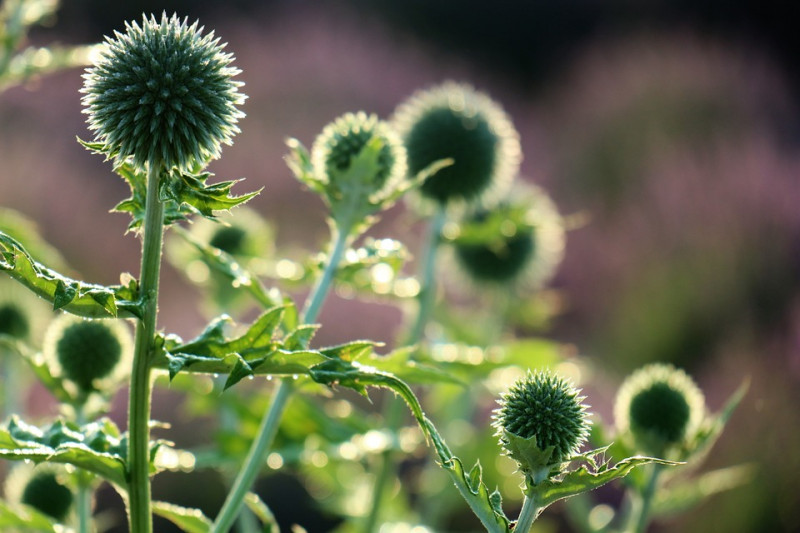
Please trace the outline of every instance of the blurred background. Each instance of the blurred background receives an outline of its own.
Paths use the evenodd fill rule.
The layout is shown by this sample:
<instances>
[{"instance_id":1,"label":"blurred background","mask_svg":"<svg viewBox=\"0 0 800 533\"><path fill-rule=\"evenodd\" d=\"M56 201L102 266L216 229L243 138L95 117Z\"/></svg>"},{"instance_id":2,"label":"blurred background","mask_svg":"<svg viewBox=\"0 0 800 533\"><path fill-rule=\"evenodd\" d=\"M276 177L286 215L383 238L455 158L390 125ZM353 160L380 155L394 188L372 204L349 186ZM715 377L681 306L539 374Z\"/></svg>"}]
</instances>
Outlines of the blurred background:
<instances>
[{"instance_id":1,"label":"blurred background","mask_svg":"<svg viewBox=\"0 0 800 533\"><path fill-rule=\"evenodd\" d=\"M275 224L278 249L299 258L327 241L322 202L299 186L283 163L287 135L309 144L324 125L342 113L361 109L387 117L412 91L450 79L466 81L502 102L522 136L524 179L546 188L564 214L583 222L568 234L565 260L554 282L561 308L546 336L570 345L602 371L592 385L592 409L609 421L615 388L627 373L652 360L671 362L690 371L705 392L710 408L715 411L746 377L751 389L709 459L709 468L742 463L757 465L752 484L717 496L693 512L660 525L662 531L800 532L800 452L800 182L800 36L784 2L778 0L682 1L459 1L455 0L229 1L141 1L69 0L50 24L31 33L33 43L95 43L143 13L176 12L213 29L235 55L248 98L239 136L210 169L223 179L247 177L240 190L265 189L250 205ZM125 233L128 217L107 212L129 192L107 163L83 149L74 137L90 138L80 104L81 71L75 69L39 79L0 94L0 206L13 207L38 222L42 234L86 281L115 284L120 272L138 273L139 242ZM363 338L392 341L401 316L394 307L332 299L321 318L320 344ZM189 337L205 323L190 287L173 269L164 269L160 326ZM398 238L415 250L419 233L399 207L386 216L371 233ZM153 418L170 421L202 441L207 426L183 427L175 421L168 393L159 393ZM206 493L211 516L224 489L211 478ZM175 480L166 475L155 490L167 493ZM123 398L115 415L124 427ZM370 318L347 322L350 311Z\"/></svg>"}]
</instances>

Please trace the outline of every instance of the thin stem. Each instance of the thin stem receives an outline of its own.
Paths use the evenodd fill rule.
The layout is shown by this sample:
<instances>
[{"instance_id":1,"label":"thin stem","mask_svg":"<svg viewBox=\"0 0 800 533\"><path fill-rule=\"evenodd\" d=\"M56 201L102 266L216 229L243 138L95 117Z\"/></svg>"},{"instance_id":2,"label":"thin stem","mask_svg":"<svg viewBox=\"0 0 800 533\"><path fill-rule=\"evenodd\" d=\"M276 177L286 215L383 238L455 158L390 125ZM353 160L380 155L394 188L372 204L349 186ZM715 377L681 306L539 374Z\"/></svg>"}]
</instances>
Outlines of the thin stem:
<instances>
[{"instance_id":1,"label":"thin stem","mask_svg":"<svg viewBox=\"0 0 800 533\"><path fill-rule=\"evenodd\" d=\"M418 295L418 310L416 319L410 332L407 344L417 344L423 337L425 328L429 321L434 306L436 289L435 274L437 251L441 236L442 229L446 220L446 215L444 207L439 207L429 225L426 240L423 245L421 257L422 261L420 272L420 291Z\"/></svg>"},{"instance_id":2,"label":"thin stem","mask_svg":"<svg viewBox=\"0 0 800 533\"><path fill-rule=\"evenodd\" d=\"M641 533L645 532L649 523L649 517L651 505L655 495L659 477L662 470L662 465L657 464L653 464L651 474L644 492L643 492L636 512L632 514L631 526L629 530L633 533Z\"/></svg>"},{"instance_id":3,"label":"thin stem","mask_svg":"<svg viewBox=\"0 0 800 533\"><path fill-rule=\"evenodd\" d=\"M227 533L238 515L246 495L256 478L266 455L272 445L285 408L293 390L293 381L290 377L281 380L268 410L264 417L244 463L240 470L212 527L211 533ZM349 231L335 230L335 242L324 271L308 298L304 309L302 321L306 323L313 322L317 317L330 288L335 272L347 246L349 238Z\"/></svg>"},{"instance_id":4,"label":"thin stem","mask_svg":"<svg viewBox=\"0 0 800 533\"><path fill-rule=\"evenodd\" d=\"M415 345L422 339L434 305L436 288L435 277L437 251L446 217L445 208L439 207L429 224L421 252L422 261L419 273L420 283L420 290L418 297L417 315L408 337L406 345ZM375 481L369 513L364 523L363 533L372 533L376 527L387 487L396 469L393 457L393 451L391 447L382 453L380 469ZM401 402L393 401L389 398L384 410L385 427L394 433L400 425L403 406Z\"/></svg>"},{"instance_id":5,"label":"thin stem","mask_svg":"<svg viewBox=\"0 0 800 533\"><path fill-rule=\"evenodd\" d=\"M248 455L211 529L211 533L227 533L238 515L246 495L256 478L263 463L264 457L271 446L278 429L279 423L293 388L291 378L284 378L280 383L275 393L267 415L263 418L256 437L250 448Z\"/></svg>"},{"instance_id":6,"label":"thin stem","mask_svg":"<svg viewBox=\"0 0 800 533\"><path fill-rule=\"evenodd\" d=\"M152 532L151 495L149 473L149 446L150 436L149 425L151 402L151 384L150 375L153 343L155 336L160 268L162 248L164 208L158 196L159 183L162 167L159 163L148 166L146 209L143 230L143 239L140 281L140 290L142 305L142 319L137 323L134 355L129 397L129 418L128 422L129 440L129 519L130 531L138 533L148 533Z\"/></svg>"},{"instance_id":7,"label":"thin stem","mask_svg":"<svg viewBox=\"0 0 800 533\"><path fill-rule=\"evenodd\" d=\"M78 533L90 533L91 529L91 481L93 476L87 472L82 470L78 472L78 485L76 497L76 503L78 522ZM86 419L82 403L75 406L76 418L76 422L78 426L82 426L86 423Z\"/></svg>"},{"instance_id":8,"label":"thin stem","mask_svg":"<svg viewBox=\"0 0 800 533\"><path fill-rule=\"evenodd\" d=\"M542 511L544 509L538 503L535 495L526 495L523 504L519 517L514 528L514 533L529 533L533 523Z\"/></svg>"},{"instance_id":9,"label":"thin stem","mask_svg":"<svg viewBox=\"0 0 800 533\"><path fill-rule=\"evenodd\" d=\"M348 232L334 229L334 245L326 266L322 274L308 298L303 314L303 322L308 323L315 321L329 292L329 288L348 243Z\"/></svg>"}]
</instances>

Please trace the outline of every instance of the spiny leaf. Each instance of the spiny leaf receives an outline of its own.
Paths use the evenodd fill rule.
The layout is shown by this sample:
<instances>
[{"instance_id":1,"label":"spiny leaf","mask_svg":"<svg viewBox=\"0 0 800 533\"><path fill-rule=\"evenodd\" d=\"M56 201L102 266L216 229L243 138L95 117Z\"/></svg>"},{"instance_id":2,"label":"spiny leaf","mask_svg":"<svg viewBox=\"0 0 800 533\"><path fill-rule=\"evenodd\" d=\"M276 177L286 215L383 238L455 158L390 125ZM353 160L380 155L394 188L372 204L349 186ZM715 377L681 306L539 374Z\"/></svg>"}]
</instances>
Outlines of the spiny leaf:
<instances>
[{"instance_id":1,"label":"spiny leaf","mask_svg":"<svg viewBox=\"0 0 800 533\"><path fill-rule=\"evenodd\" d=\"M152 504L153 512L157 515L167 519L187 533L206 533L211 530L212 522L198 509L188 508L164 502L154 501Z\"/></svg>"},{"instance_id":2,"label":"spiny leaf","mask_svg":"<svg viewBox=\"0 0 800 533\"><path fill-rule=\"evenodd\" d=\"M243 379L254 375L253 370L245 360L240 357L235 360L236 361L228 376L223 390L226 390Z\"/></svg>"},{"instance_id":3,"label":"spiny leaf","mask_svg":"<svg viewBox=\"0 0 800 533\"><path fill-rule=\"evenodd\" d=\"M283 341L284 348L287 350L301 350L306 348L320 326L315 324L308 325L302 325L290 332Z\"/></svg>"},{"instance_id":4,"label":"spiny leaf","mask_svg":"<svg viewBox=\"0 0 800 533\"><path fill-rule=\"evenodd\" d=\"M0 232L0 251L2 255L0 262L0 271L4 271L37 295L52 303L55 309L62 309L72 314L88 318L101 318L118 317L131 318L140 316L140 306L136 301L138 294L135 284L124 286L120 285L107 287L83 282L66 277L38 263L31 257L20 243L5 233Z\"/></svg>"},{"instance_id":5,"label":"spiny leaf","mask_svg":"<svg viewBox=\"0 0 800 533\"><path fill-rule=\"evenodd\" d=\"M588 465L581 465L578 469L569 471L562 476L545 480L535 485L528 484L526 490L534 492L538 501L543 506L547 506L559 500L595 489L609 482L623 477L636 467L648 464L654 464L670 466L680 465L680 463L650 457L634 456L622 460L612 467L605 463L598 465L593 462ZM606 451L602 449L596 453Z\"/></svg>"},{"instance_id":6,"label":"spiny leaf","mask_svg":"<svg viewBox=\"0 0 800 533\"><path fill-rule=\"evenodd\" d=\"M172 201L181 206L185 205L204 217L211 219L215 218L214 212L227 210L245 203L260 193L262 189L239 196L231 196L230 192L233 186L242 180L233 180L221 182L207 186L207 180L213 174L206 172L197 174L181 173L174 173L161 182L160 197L161 201Z\"/></svg>"},{"instance_id":7,"label":"spiny leaf","mask_svg":"<svg viewBox=\"0 0 800 533\"><path fill-rule=\"evenodd\" d=\"M364 340L357 340L346 343L329 347L321 348L319 351L326 356L335 359L339 359L350 362L358 360L372 353L375 347L382 346L382 343L378 343L374 341Z\"/></svg>"},{"instance_id":8,"label":"spiny leaf","mask_svg":"<svg viewBox=\"0 0 800 533\"><path fill-rule=\"evenodd\" d=\"M109 420L105 419L80 427L71 423L59 421L44 429L26 424L13 415L6 427L0 427L0 457L12 460L30 460L36 462L52 462L70 464L96 474L121 487L127 486L126 477L126 446L115 425Z\"/></svg>"}]
</instances>

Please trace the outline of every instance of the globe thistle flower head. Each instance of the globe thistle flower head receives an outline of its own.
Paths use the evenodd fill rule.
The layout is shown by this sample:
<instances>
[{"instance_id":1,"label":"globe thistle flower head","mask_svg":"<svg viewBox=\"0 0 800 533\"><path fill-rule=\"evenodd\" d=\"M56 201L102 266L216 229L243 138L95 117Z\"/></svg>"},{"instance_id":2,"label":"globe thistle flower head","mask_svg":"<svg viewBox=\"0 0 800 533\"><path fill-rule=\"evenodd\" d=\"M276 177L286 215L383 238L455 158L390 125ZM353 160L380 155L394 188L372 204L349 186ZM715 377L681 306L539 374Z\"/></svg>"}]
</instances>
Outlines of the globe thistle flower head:
<instances>
[{"instance_id":1,"label":"globe thistle flower head","mask_svg":"<svg viewBox=\"0 0 800 533\"><path fill-rule=\"evenodd\" d=\"M547 371L537 371L516 382L501 398L499 407L494 414L494 422L501 444L510 456L517 461L522 472L535 479L548 476L576 454L587 438L589 425L584 398L567 380Z\"/></svg>"},{"instance_id":2,"label":"globe thistle flower head","mask_svg":"<svg viewBox=\"0 0 800 533\"><path fill-rule=\"evenodd\" d=\"M619 390L615 404L615 419L620 434L632 436L636 446L647 453L662 456L691 437L699 428L705 416L705 403L703 394L691 378L683 371L667 364L652 364L639 369L628 377Z\"/></svg>"},{"instance_id":3,"label":"globe thistle flower head","mask_svg":"<svg viewBox=\"0 0 800 533\"><path fill-rule=\"evenodd\" d=\"M23 464L14 468L6 478L5 487L6 499L12 502L25 504L50 517L60 522L65 522L72 510L74 497L72 492L66 480L66 472L63 468L48 464L34 465Z\"/></svg>"},{"instance_id":4,"label":"globe thistle flower head","mask_svg":"<svg viewBox=\"0 0 800 533\"><path fill-rule=\"evenodd\" d=\"M23 339L27 337L29 332L30 326L27 315L21 307L11 302L4 302L0 301L0 336L5 335L18 339Z\"/></svg>"},{"instance_id":5,"label":"globe thistle flower head","mask_svg":"<svg viewBox=\"0 0 800 533\"><path fill-rule=\"evenodd\" d=\"M241 71L231 65L234 56L223 52L224 46L212 32L204 35L197 22L191 25L174 15L168 18L165 12L160 19L143 17L142 24L126 23L126 33L115 32L114 38L106 38L95 64L84 73L83 100L90 129L109 155L120 161L130 158L137 167L144 169L147 163L161 162L168 168L188 169L196 164L203 166L210 160L219 157L222 144L231 144L232 138L239 130L236 122L245 115L237 108L247 98L238 90L243 84L232 79Z\"/></svg>"},{"instance_id":6,"label":"globe thistle flower head","mask_svg":"<svg viewBox=\"0 0 800 533\"><path fill-rule=\"evenodd\" d=\"M375 115L359 112L345 114L326 126L314 142L311 154L314 178L329 185L333 189L334 198L339 195L346 196L356 193L372 195L384 189L391 189L406 176L406 153L398 136L390 126ZM370 142L374 142L375 138L380 144L377 159L377 163L370 173L361 176L348 172L355 159ZM353 183L348 180L359 180Z\"/></svg>"},{"instance_id":7,"label":"globe thistle flower head","mask_svg":"<svg viewBox=\"0 0 800 533\"><path fill-rule=\"evenodd\" d=\"M132 356L132 344L129 330L121 322L110 320L87 320L63 314L51 325L46 334L44 352L53 369L52 373L74 384L82 395L90 392L110 390L110 384L127 374L130 360Z\"/></svg>"},{"instance_id":8,"label":"globe thistle flower head","mask_svg":"<svg viewBox=\"0 0 800 533\"><path fill-rule=\"evenodd\" d=\"M483 93L478 92L468 85L448 82L431 89L417 92L396 110L393 120L408 150L409 172L414 175L438 160L450 158L454 161L453 165L442 169L426 180L419 189L422 196L443 205L457 200L470 201L482 198L499 197L507 188L518 169L521 158L519 136L509 118L500 106Z\"/></svg>"},{"instance_id":9,"label":"globe thistle flower head","mask_svg":"<svg viewBox=\"0 0 800 533\"><path fill-rule=\"evenodd\" d=\"M42 332L51 316L51 308L42 299L9 278L3 276L0 280L0 337L6 336L19 341L34 342L38 343Z\"/></svg>"},{"instance_id":10,"label":"globe thistle flower head","mask_svg":"<svg viewBox=\"0 0 800 533\"><path fill-rule=\"evenodd\" d=\"M479 208L466 215L463 221L445 237L452 241L455 260L460 270L466 275L467 281L471 281L480 286L513 284L519 288L538 288L551 279L563 256L564 246L564 228L562 220L554 204L540 188L531 186L516 186L508 199L489 209Z\"/></svg>"}]
</instances>

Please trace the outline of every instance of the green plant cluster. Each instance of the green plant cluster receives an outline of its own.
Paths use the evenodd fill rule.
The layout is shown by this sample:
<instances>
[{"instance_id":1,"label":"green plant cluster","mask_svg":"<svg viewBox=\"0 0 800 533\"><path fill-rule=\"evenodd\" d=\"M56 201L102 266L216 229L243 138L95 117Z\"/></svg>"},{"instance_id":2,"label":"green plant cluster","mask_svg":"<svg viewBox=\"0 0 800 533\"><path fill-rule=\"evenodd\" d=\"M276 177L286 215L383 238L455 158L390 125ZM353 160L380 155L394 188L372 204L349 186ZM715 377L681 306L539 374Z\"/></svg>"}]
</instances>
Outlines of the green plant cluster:
<instances>
[{"instance_id":1,"label":"green plant cluster","mask_svg":"<svg viewBox=\"0 0 800 533\"><path fill-rule=\"evenodd\" d=\"M206 167L236 135L244 97L232 54L196 23L165 14L145 17L102 43L98 62L86 71L83 101L93 139L83 145L113 161L113 169L131 189L131 196L116 205L143 243L140 276L123 274L118 285L98 285L67 276L60 261L17 216L0 216L0 352L5 388L37 379L60 404L60 417L38 425L24 422L25 410L8 393L1 404L8 419L0 428L0 458L21 463L8 477L0 517L2 531L97 531L108 525L93 502L100 484L109 483L124 499L131 532L150 533L156 514L188 532L278 532L280 519L254 490L256 480L286 469L302 480L318 513L324 506L337 531L439 531L466 505L474 516L472 524L492 532L528 532L547 506L569 497L569 518L587 531L645 531L651 519L691 506L746 479L740 468L711 472L702 484L681 479L682 463L698 463L719 435L745 391L740 389L717 416L709 413L699 388L687 374L666 364L647 367L631 375L619 388L613 429L594 419L577 387L590 362L565 355L558 343L513 332L543 327L552 314L541 294L563 255L564 223L544 191L518 183L510 193L521 159L519 136L500 104L468 85L450 82L413 94L388 121L366 112L346 113L321 130L309 153L298 140L289 140L288 167L301 183L321 196L328 210L331 241L324 253L308 253L307 261L290 261L275 247L272 224L244 205L260 191L233 196L234 180L211 183ZM335 285L362 298L389 301L403 311L407 330L388 354L381 343L362 339L326 347L315 342L321 308ZM167 258L204 294L208 325L189 340L157 328L162 241L167 230ZM152 500L151 478L164 470L191 472L205 469L220 471L228 490L220 511L213 519L198 509ZM219 429L196 449L179 449L167 440L151 438L151 430L169 431L150 418L153 386L182 392L191 415L216 415ZM427 232L417 256L418 273L408 273L409 249L393 238L363 238L375 219L404 197ZM614 480L623 480L629 505L598 522L587 493ZM128 430L123 432L105 416L117 391L128 385ZM9 14L42 2L4 2L0 27L15 29ZM542 311L534 317L513 298L521 292ZM301 306L288 293L296 287L311 291ZM461 265L459 276L447 276L453 263ZM373 406L351 393L378 400ZM451 300L469 300L465 309Z\"/></svg>"}]
</instances>

